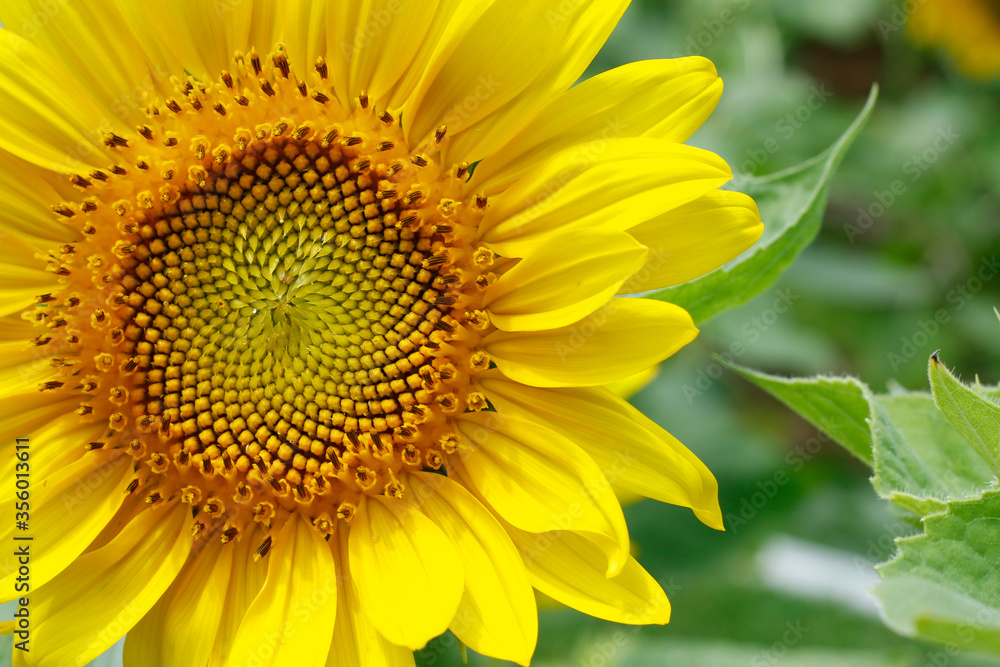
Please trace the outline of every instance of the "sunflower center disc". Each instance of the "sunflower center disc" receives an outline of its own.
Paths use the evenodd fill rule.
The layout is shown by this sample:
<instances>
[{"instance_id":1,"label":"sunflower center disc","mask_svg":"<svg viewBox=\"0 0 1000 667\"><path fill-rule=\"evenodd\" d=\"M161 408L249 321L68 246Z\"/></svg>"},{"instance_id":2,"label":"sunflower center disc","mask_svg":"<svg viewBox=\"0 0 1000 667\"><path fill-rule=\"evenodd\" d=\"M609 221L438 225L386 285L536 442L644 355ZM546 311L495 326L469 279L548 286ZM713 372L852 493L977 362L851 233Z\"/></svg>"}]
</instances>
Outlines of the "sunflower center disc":
<instances>
[{"instance_id":1,"label":"sunflower center disc","mask_svg":"<svg viewBox=\"0 0 1000 667\"><path fill-rule=\"evenodd\" d=\"M274 69L252 66L264 96L233 98L234 79L226 73L215 86L177 85L187 102L168 100L165 109L151 108L151 126L139 126L136 139L110 135L107 144L123 158L109 171L76 176L74 182L92 196L54 209L82 226L85 242L63 249L57 262L76 291L38 311L43 320L56 311L69 334L55 345L98 352L74 372L83 378L80 414L96 419L106 414L112 437L91 447L125 447L141 464L131 488L155 503L177 495L203 512L195 531L217 524L228 542L252 519L267 524L300 510L323 532L330 532L337 518L350 521L363 494L402 495L402 470L437 469L459 442L449 427L449 415L487 406L468 379L489 366L489 358L473 349L489 324L481 308L481 295L492 279L493 254L475 243L475 229L486 201L459 202L466 166L445 171L423 154L411 154L393 117L362 105L354 113L294 82L277 54Z\"/></svg>"}]
</instances>

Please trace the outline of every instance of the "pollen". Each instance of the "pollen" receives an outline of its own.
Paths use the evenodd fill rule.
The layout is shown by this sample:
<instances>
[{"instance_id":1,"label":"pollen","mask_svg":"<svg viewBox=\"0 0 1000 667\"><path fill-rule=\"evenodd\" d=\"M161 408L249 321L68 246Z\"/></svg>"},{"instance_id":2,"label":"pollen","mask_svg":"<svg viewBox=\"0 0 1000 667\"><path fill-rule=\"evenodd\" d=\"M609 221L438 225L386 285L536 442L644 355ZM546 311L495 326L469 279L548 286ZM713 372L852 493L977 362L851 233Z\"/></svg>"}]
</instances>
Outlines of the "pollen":
<instances>
[{"instance_id":1,"label":"pollen","mask_svg":"<svg viewBox=\"0 0 1000 667\"><path fill-rule=\"evenodd\" d=\"M255 521L271 527L300 512L327 536L337 521L350 522L364 495L404 496L404 471L441 468L442 454L458 447L450 422L457 414L489 408L485 397L474 390L473 376L491 366L477 345L490 325L482 306L482 285L489 283L494 254L476 245L476 228L485 206L463 205L461 190L468 166L440 165L408 145L394 114L364 102L352 111L341 106L327 80L325 63L317 62L311 87L298 78L281 46L267 58L237 56L216 83L174 79L175 95L148 108L148 119L129 136L109 134L104 141L117 160L106 169L70 178L81 191L80 202L54 202L53 215L84 232L83 241L51 255L50 268L63 279L63 292L43 294L27 318L46 329L33 341L66 359L63 378L38 389L79 395L81 420L107 422L105 449L122 449L135 459L136 478L130 487L151 503L178 498L198 514L199 533L229 542ZM443 126L430 141L444 140Z\"/></svg>"}]
</instances>

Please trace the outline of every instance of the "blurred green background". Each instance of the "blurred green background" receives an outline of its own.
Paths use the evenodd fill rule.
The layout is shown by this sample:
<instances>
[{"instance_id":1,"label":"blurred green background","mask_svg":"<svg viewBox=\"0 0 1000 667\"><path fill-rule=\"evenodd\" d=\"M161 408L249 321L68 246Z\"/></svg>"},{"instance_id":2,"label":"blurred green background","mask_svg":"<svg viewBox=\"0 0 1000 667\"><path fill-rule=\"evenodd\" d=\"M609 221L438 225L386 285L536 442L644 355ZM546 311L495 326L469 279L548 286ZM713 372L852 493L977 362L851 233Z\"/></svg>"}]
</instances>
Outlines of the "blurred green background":
<instances>
[{"instance_id":1,"label":"blurred green background","mask_svg":"<svg viewBox=\"0 0 1000 667\"><path fill-rule=\"evenodd\" d=\"M664 364L658 378L632 401L686 443L717 475L728 532L717 533L699 524L688 511L647 501L625 508L638 559L664 586L673 603L673 619L668 626L635 628L603 622L564 608L543 610L535 665L717 667L968 666L1000 663L956 650L913 642L885 629L866 590L877 580L872 565L892 557L892 538L910 530L873 494L865 467L780 405L711 359L740 342L738 363L785 374L849 373L865 379L875 390L926 388L927 357L935 350L966 379L1000 380L997 351L1000 280L975 280L976 272L993 279L998 272L1000 204L993 186L1000 175L1000 99L996 83L968 80L953 70L945 53L914 48L904 29L886 30L899 3L870 0L807 1L795 0L636 0L591 69L591 74L639 59L703 55L714 61L726 85L720 107L690 143L721 153L737 174L768 174L796 164L828 147L856 116L874 81L882 94L872 119L847 156L834 182L821 235L773 290L707 324L698 340ZM418 665L461 666L463 656L453 637L444 636L419 653ZM120 645L93 665L120 665ZM471 665L497 664L469 653ZM790 305L784 314L774 308L777 299Z\"/></svg>"},{"instance_id":2,"label":"blurred green background","mask_svg":"<svg viewBox=\"0 0 1000 667\"><path fill-rule=\"evenodd\" d=\"M684 510L647 501L625 508L638 559L665 586L674 608L669 626L634 628L603 622L566 609L543 611L535 666L715 667L970 666L1000 663L956 649L914 642L885 629L866 590L878 580L872 565L892 558L894 537L911 532L872 491L867 468L772 399L721 367L712 357L742 343L736 363L788 375L853 374L877 390L927 389L927 357L939 348L944 361L966 380L1000 381L998 358L1000 275L1000 203L993 185L1000 181L1000 91L996 83L966 79L952 68L948 53L915 47L893 16L904 3L867 0L821 2L794 0L636 0L591 69L591 74L639 59L703 55L714 61L726 86L719 108L690 142L723 155L737 174L767 174L795 165L827 148L856 117L873 83L880 84L880 98L873 117L849 152L834 181L822 232L777 285L751 302L708 323L697 341L664 363L658 379L632 401L701 456L718 477L728 532L716 534ZM462 665L455 639L445 636L421 652L418 665ZM470 654L471 665L499 664Z\"/></svg>"}]
</instances>

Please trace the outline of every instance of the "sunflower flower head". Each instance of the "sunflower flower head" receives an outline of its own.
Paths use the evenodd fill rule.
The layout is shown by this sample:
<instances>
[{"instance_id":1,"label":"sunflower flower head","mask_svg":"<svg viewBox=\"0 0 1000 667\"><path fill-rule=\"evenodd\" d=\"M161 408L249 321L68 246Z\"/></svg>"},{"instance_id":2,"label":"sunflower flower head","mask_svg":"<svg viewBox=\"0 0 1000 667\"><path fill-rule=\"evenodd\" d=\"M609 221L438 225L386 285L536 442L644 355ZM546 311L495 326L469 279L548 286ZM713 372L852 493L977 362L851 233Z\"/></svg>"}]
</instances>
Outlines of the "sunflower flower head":
<instances>
[{"instance_id":1,"label":"sunflower flower head","mask_svg":"<svg viewBox=\"0 0 1000 667\"><path fill-rule=\"evenodd\" d=\"M691 451L603 386L636 376L692 340L697 331L685 310L661 301L618 297L695 278L744 251L762 232L756 206L743 194L717 190L732 174L720 158L682 143L709 114L722 90L713 66L702 58L634 63L571 87L615 24L626 2L536 3L396 0L385 3L245 3L209 10L196 3L141 9L129 2L63 7L42 31L18 31L34 9L24 1L1 38L0 166L7 176L0 205L5 281L0 296L5 432L33 442L33 652L15 652L15 665L83 665L127 632L126 666L413 664L412 651L448 629L476 652L528 664L538 626L532 588L594 616L627 623L665 623L670 603L633 557L616 491L690 507L705 524L721 529L715 479ZM6 594L17 571L6 561L0 567Z\"/></svg>"}]
</instances>

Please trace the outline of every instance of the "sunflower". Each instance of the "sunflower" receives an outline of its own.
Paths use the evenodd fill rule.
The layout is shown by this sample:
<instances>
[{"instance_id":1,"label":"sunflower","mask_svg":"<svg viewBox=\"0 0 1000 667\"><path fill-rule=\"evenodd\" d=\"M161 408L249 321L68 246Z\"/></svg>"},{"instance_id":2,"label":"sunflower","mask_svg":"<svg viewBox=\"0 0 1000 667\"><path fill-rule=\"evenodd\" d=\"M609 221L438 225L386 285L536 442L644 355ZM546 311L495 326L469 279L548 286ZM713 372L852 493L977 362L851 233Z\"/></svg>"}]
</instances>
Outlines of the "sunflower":
<instances>
[{"instance_id":1,"label":"sunflower","mask_svg":"<svg viewBox=\"0 0 1000 667\"><path fill-rule=\"evenodd\" d=\"M696 336L686 311L662 301L615 297L688 281L741 253L762 233L757 209L749 196L717 189L732 176L719 156L682 144L712 111L723 89L712 64L701 57L632 63L574 85L627 6L626 0L373 0L369 2L8 2L0 39L0 188L4 508L15 502L15 469L31 481L24 525L0 524L5 548L27 548L30 577L20 589L18 559L0 562L3 593L29 599L28 616L2 625L31 651L14 650L14 665L83 666L126 633L126 666L413 665L412 651L449 629L473 651L528 665L538 636L534 589L588 614L622 623L666 623L670 606L662 590L632 557L616 489L689 508L712 528L722 529L715 478L687 448L604 386L652 367Z\"/></svg>"},{"instance_id":2,"label":"sunflower","mask_svg":"<svg viewBox=\"0 0 1000 667\"><path fill-rule=\"evenodd\" d=\"M941 48L949 52L957 69L968 77L988 79L1000 75L1000 5L994 0L923 0L908 21L908 31L912 40L919 45Z\"/></svg>"}]
</instances>

